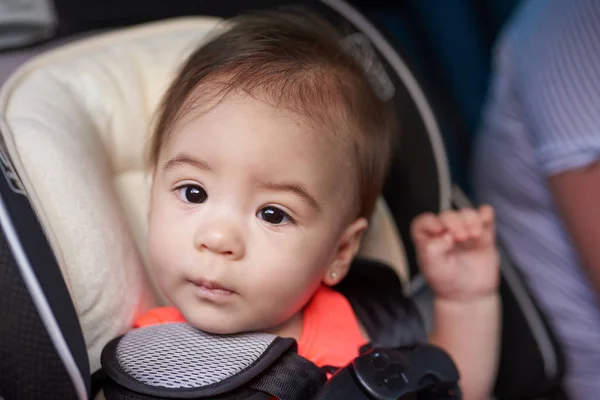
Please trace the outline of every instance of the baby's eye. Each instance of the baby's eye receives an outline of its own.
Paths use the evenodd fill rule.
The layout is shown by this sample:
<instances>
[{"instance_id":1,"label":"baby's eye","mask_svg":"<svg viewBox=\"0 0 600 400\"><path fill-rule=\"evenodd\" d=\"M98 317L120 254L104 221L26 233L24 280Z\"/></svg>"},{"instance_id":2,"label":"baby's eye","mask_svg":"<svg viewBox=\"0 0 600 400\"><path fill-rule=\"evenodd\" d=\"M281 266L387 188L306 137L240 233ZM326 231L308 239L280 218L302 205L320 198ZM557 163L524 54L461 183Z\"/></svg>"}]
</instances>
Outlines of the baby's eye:
<instances>
[{"instance_id":1,"label":"baby's eye","mask_svg":"<svg viewBox=\"0 0 600 400\"><path fill-rule=\"evenodd\" d=\"M197 204L205 202L207 198L207 194L205 190L201 187L196 185L184 185L177 189L179 197L184 201L189 203L193 203Z\"/></svg>"},{"instance_id":2,"label":"baby's eye","mask_svg":"<svg viewBox=\"0 0 600 400\"><path fill-rule=\"evenodd\" d=\"M292 221L292 218L286 213L278 208L271 206L267 206L260 210L257 215L259 218L270 224L277 225L288 222Z\"/></svg>"}]
</instances>

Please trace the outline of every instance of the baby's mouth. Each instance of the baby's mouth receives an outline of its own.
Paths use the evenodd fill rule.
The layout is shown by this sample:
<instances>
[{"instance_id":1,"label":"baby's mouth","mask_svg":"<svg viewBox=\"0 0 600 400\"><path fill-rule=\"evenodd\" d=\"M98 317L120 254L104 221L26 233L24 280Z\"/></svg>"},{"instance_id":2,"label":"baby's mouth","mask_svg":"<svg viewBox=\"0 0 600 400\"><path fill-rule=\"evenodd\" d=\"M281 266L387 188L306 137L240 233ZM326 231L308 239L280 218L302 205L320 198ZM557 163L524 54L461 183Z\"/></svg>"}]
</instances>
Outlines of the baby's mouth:
<instances>
[{"instance_id":1,"label":"baby's mouth","mask_svg":"<svg viewBox=\"0 0 600 400\"><path fill-rule=\"evenodd\" d=\"M213 281L199 280L195 280L191 282L198 288L198 290L202 293L213 296L229 296L235 294L235 291L225 287L217 282Z\"/></svg>"}]
</instances>

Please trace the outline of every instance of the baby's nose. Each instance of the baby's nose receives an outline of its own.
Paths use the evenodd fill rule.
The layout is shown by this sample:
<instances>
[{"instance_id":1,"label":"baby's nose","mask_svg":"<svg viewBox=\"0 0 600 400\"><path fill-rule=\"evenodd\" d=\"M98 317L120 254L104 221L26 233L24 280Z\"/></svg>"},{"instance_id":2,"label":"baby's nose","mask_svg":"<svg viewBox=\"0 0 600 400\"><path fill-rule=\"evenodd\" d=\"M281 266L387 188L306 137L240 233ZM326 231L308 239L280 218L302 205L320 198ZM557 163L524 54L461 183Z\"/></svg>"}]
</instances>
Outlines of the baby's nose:
<instances>
[{"instance_id":1,"label":"baby's nose","mask_svg":"<svg viewBox=\"0 0 600 400\"><path fill-rule=\"evenodd\" d=\"M234 259L238 259L244 257L244 246L241 231L236 225L230 221L215 221L208 226L199 227L195 242L195 247L201 251L208 251Z\"/></svg>"}]
</instances>

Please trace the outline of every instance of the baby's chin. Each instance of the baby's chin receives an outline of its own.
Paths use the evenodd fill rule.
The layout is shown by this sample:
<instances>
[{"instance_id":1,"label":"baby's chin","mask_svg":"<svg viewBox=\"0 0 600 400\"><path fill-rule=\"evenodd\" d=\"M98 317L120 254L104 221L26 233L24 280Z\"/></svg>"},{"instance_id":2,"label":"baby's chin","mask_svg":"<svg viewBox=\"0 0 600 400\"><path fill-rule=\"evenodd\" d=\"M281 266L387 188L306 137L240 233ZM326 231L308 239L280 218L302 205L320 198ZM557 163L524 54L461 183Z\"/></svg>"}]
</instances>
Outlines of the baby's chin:
<instances>
[{"instance_id":1,"label":"baby's chin","mask_svg":"<svg viewBox=\"0 0 600 400\"><path fill-rule=\"evenodd\" d=\"M231 316L228 317L224 316L220 317L200 315L192 313L189 316L183 313L188 323L200 330L207 333L219 335L230 335L254 331L250 327L236 321L232 320Z\"/></svg>"}]
</instances>

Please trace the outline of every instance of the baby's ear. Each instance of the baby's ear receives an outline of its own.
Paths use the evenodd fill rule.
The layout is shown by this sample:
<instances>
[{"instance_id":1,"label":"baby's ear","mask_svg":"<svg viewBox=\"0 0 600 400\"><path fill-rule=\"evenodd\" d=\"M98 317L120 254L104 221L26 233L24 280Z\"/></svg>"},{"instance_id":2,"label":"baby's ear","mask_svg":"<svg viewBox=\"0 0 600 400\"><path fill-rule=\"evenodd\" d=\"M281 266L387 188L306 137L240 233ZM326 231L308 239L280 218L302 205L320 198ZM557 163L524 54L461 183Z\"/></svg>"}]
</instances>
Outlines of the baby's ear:
<instances>
[{"instance_id":1,"label":"baby's ear","mask_svg":"<svg viewBox=\"0 0 600 400\"><path fill-rule=\"evenodd\" d=\"M340 282L346 275L350 267L351 263L358 251L361 243L362 236L368 226L368 222L366 218L361 217L352 222L345 230L341 236L337 247L335 256L332 262L327 269L323 278L323 282L329 286L333 286Z\"/></svg>"}]
</instances>

